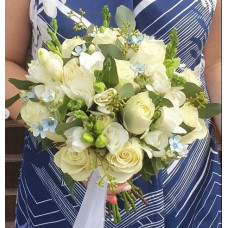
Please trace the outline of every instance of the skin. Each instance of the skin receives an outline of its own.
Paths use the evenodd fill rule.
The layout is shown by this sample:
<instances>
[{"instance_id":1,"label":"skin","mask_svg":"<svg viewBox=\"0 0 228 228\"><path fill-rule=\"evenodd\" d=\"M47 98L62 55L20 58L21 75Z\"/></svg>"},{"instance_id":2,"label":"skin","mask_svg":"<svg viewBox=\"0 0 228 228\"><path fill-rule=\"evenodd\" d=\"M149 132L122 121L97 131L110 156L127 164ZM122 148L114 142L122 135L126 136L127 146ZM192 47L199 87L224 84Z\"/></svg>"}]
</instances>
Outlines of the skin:
<instances>
[{"instance_id":1,"label":"skin","mask_svg":"<svg viewBox=\"0 0 228 228\"><path fill-rule=\"evenodd\" d=\"M6 29L5 38L6 42L5 57L6 81L5 79L6 95L6 99L13 96L19 92L15 87L8 82L8 78L16 78L21 80L25 80L25 75L27 74L26 67L26 59L27 51L32 34L31 31L31 26L29 16L29 8L30 0L24 0L22 1L14 0L5 1L6 19ZM203 51L206 60L205 77L206 82L209 95L212 102L221 103L221 0L218 0L216 11L214 16L209 38ZM116 200L116 195L124 190L128 183L124 183L119 185L115 191L108 190L107 200ZM9 108L12 119L16 119L22 105L22 101L18 101ZM221 137L221 115L215 116L215 121L218 133Z\"/></svg>"}]
</instances>

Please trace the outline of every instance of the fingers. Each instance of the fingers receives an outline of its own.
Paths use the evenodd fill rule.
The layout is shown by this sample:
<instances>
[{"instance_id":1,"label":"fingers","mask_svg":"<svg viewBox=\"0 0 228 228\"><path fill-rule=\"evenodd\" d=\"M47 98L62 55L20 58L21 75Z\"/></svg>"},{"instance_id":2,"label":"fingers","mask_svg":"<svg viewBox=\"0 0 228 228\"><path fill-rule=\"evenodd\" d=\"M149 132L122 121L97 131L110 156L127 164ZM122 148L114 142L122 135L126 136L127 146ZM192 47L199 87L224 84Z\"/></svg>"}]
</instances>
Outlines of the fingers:
<instances>
[{"instance_id":1,"label":"fingers","mask_svg":"<svg viewBox=\"0 0 228 228\"><path fill-rule=\"evenodd\" d=\"M116 204L117 203L117 199L116 195L112 194L108 194L106 200L113 204Z\"/></svg>"},{"instance_id":2,"label":"fingers","mask_svg":"<svg viewBox=\"0 0 228 228\"><path fill-rule=\"evenodd\" d=\"M125 183L119 184L117 188L113 191L112 191L109 189L108 188L107 194L112 194L110 195L118 194L124 191L127 191L131 189L131 185L129 185L126 181Z\"/></svg>"}]
</instances>

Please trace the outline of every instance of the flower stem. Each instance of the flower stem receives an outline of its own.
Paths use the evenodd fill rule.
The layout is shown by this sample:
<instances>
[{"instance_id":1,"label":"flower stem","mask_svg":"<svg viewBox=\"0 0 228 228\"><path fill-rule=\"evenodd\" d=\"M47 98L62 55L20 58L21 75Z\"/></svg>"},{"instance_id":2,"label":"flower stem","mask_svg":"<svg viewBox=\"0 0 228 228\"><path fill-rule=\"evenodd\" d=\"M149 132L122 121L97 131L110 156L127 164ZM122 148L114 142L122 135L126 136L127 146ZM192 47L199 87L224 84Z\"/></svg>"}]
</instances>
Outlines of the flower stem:
<instances>
[{"instance_id":1,"label":"flower stem","mask_svg":"<svg viewBox=\"0 0 228 228\"><path fill-rule=\"evenodd\" d=\"M112 209L114 221L115 225L117 222L117 216L115 206L117 204L112 204Z\"/></svg>"},{"instance_id":2,"label":"flower stem","mask_svg":"<svg viewBox=\"0 0 228 228\"><path fill-rule=\"evenodd\" d=\"M131 190L133 194L137 196L139 198L147 205L149 205L148 201L145 200L141 195L142 194L139 194L133 187Z\"/></svg>"},{"instance_id":3,"label":"flower stem","mask_svg":"<svg viewBox=\"0 0 228 228\"><path fill-rule=\"evenodd\" d=\"M124 200L124 207L125 209L127 214L129 215L130 213L129 208L129 204L126 196L126 192L122 192L121 195Z\"/></svg>"},{"instance_id":4,"label":"flower stem","mask_svg":"<svg viewBox=\"0 0 228 228\"><path fill-rule=\"evenodd\" d=\"M131 197L129 193L128 192L124 192L126 193L126 196L131 205L134 212L136 212L137 211L134 201Z\"/></svg>"}]
</instances>

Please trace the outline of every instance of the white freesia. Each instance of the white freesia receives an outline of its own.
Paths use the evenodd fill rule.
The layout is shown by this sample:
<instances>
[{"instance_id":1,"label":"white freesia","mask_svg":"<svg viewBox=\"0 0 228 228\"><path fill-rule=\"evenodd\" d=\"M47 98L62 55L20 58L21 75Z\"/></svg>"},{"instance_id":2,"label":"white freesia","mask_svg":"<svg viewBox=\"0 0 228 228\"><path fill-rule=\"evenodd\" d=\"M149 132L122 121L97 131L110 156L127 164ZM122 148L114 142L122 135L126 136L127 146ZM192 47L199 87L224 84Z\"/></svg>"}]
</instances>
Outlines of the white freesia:
<instances>
[{"instance_id":1,"label":"white freesia","mask_svg":"<svg viewBox=\"0 0 228 228\"><path fill-rule=\"evenodd\" d=\"M163 107L159 110L161 110L161 117L157 120L156 125L157 125L159 129L166 131L164 132L168 131L173 133L182 134L187 132L183 129L183 128L179 126L183 121L183 116L181 111L176 107L169 108L165 107Z\"/></svg>"},{"instance_id":2,"label":"white freesia","mask_svg":"<svg viewBox=\"0 0 228 228\"><path fill-rule=\"evenodd\" d=\"M164 149L158 150L154 150L144 143L142 146L143 149L147 154L150 159L153 157L161 157L165 155L166 154L166 150Z\"/></svg>"},{"instance_id":3,"label":"white freesia","mask_svg":"<svg viewBox=\"0 0 228 228\"><path fill-rule=\"evenodd\" d=\"M85 132L85 129L81 127L74 127L65 131L65 133L64 133L67 138L67 140L66 142L69 148L68 149L69 152L74 152L74 151L79 153L83 151L87 148L91 146L92 145L88 143L84 143L81 139L82 134Z\"/></svg>"},{"instance_id":4,"label":"white freesia","mask_svg":"<svg viewBox=\"0 0 228 228\"><path fill-rule=\"evenodd\" d=\"M143 162L143 151L138 139L136 138L131 138L131 140L115 155L114 155L110 153L106 156L107 162L111 165L111 169L107 169L109 174L114 177L116 182L118 183L122 183L127 181L131 176L141 170ZM106 161L106 163L102 163L106 166L105 167L99 166L98 167L101 176L103 176L105 171L107 172L105 169L106 169L108 165Z\"/></svg>"},{"instance_id":5,"label":"white freesia","mask_svg":"<svg viewBox=\"0 0 228 228\"><path fill-rule=\"evenodd\" d=\"M202 83L199 78L197 74L195 74L197 73L189 69L187 69L183 71L180 75L184 77L185 77L186 81L189 82L196 84L197 86L201 86L202 84Z\"/></svg>"},{"instance_id":6,"label":"white freesia","mask_svg":"<svg viewBox=\"0 0 228 228\"><path fill-rule=\"evenodd\" d=\"M205 138L208 132L208 129L203 119L198 119L198 121L196 123L196 128L192 131L181 138L181 142L182 141L187 144L191 144L192 143L197 139L201 139Z\"/></svg>"},{"instance_id":7,"label":"white freesia","mask_svg":"<svg viewBox=\"0 0 228 228\"><path fill-rule=\"evenodd\" d=\"M95 115L96 120L100 125L102 132L104 129L104 128L113 122L117 121L116 117L112 115L108 115L101 113L99 115Z\"/></svg>"},{"instance_id":8,"label":"white freesia","mask_svg":"<svg viewBox=\"0 0 228 228\"><path fill-rule=\"evenodd\" d=\"M106 146L110 153L116 155L123 147L128 141L129 140L129 136L128 132L124 129L122 125L116 122L114 122L105 127L104 131L101 133L107 137L109 142L108 143Z\"/></svg>"},{"instance_id":9,"label":"white freesia","mask_svg":"<svg viewBox=\"0 0 228 228\"><path fill-rule=\"evenodd\" d=\"M87 180L93 171L96 166L97 161L96 160L96 156L93 150L91 149L85 149L82 153L78 153L74 151L70 153L67 147L62 147L54 156L54 161L57 166L61 169L63 173L67 173L76 181L83 181Z\"/></svg>"},{"instance_id":10,"label":"white freesia","mask_svg":"<svg viewBox=\"0 0 228 228\"><path fill-rule=\"evenodd\" d=\"M171 83L165 72L159 71L158 71L154 73L152 79L153 77L153 82L151 84L154 90L159 93L165 93L170 90L171 86Z\"/></svg>"},{"instance_id":11,"label":"white freesia","mask_svg":"<svg viewBox=\"0 0 228 228\"><path fill-rule=\"evenodd\" d=\"M64 40L64 42L62 44L62 57L65 58L70 58L71 56L71 54L73 50L76 46L82 45L85 42L82 39L78 38L74 38L72 39L68 39Z\"/></svg>"},{"instance_id":12,"label":"white freesia","mask_svg":"<svg viewBox=\"0 0 228 228\"><path fill-rule=\"evenodd\" d=\"M114 44L117 38L118 32L115 30L111 30L110 28L106 28L104 32L105 33L100 33L96 34L93 40L92 41L95 45L102 44Z\"/></svg>"},{"instance_id":13,"label":"white freesia","mask_svg":"<svg viewBox=\"0 0 228 228\"><path fill-rule=\"evenodd\" d=\"M145 70L145 75L149 76L153 76L154 73L159 72L164 72L164 73L166 72L166 68L163 63L158 63L156 64L148 64Z\"/></svg>"},{"instance_id":14,"label":"white freesia","mask_svg":"<svg viewBox=\"0 0 228 228\"><path fill-rule=\"evenodd\" d=\"M111 103L113 99L113 98L117 93L116 89L110 88L101 93L96 94L94 97L94 102L98 105L102 107L107 106L109 106Z\"/></svg>"},{"instance_id":15,"label":"white freesia","mask_svg":"<svg viewBox=\"0 0 228 228\"><path fill-rule=\"evenodd\" d=\"M165 58L166 48L164 41L160 40L154 40L144 39L139 47L139 49L137 53L130 59L130 62L133 64L137 62L137 61L146 64L156 64L163 63Z\"/></svg>"},{"instance_id":16,"label":"white freesia","mask_svg":"<svg viewBox=\"0 0 228 228\"><path fill-rule=\"evenodd\" d=\"M185 124L191 127L196 127L198 124L198 112L197 108L196 108L189 103L188 102L184 104L180 109L181 113L182 111L183 116L183 120Z\"/></svg>"},{"instance_id":17,"label":"white freesia","mask_svg":"<svg viewBox=\"0 0 228 228\"><path fill-rule=\"evenodd\" d=\"M84 67L82 66L79 67L76 59L75 58L66 63L64 67L63 85L61 87L63 90L67 95L69 98L74 99L81 98L85 100L87 107L90 107L92 104L92 100L95 93L93 86L95 81L95 76L89 71Z\"/></svg>"},{"instance_id":18,"label":"white freesia","mask_svg":"<svg viewBox=\"0 0 228 228\"><path fill-rule=\"evenodd\" d=\"M174 107L178 107L182 106L185 102L186 101L186 97L185 94L181 91L182 87L171 87L171 89L166 93L164 97L170 100L172 103Z\"/></svg>"},{"instance_id":19,"label":"white freesia","mask_svg":"<svg viewBox=\"0 0 228 228\"><path fill-rule=\"evenodd\" d=\"M94 52L94 53L90 55L86 53L82 52L80 55L79 59L80 65L85 67L87 69L92 73L94 73L94 70L102 70L103 66L103 62L105 58L103 54L100 52Z\"/></svg>"},{"instance_id":20,"label":"white freesia","mask_svg":"<svg viewBox=\"0 0 228 228\"><path fill-rule=\"evenodd\" d=\"M155 108L155 107L148 95L148 92L143 92L131 97L127 102L125 108L124 106L123 119L124 125L126 129L130 132L134 134L143 134L149 127L152 121L152 118L154 114Z\"/></svg>"}]
</instances>

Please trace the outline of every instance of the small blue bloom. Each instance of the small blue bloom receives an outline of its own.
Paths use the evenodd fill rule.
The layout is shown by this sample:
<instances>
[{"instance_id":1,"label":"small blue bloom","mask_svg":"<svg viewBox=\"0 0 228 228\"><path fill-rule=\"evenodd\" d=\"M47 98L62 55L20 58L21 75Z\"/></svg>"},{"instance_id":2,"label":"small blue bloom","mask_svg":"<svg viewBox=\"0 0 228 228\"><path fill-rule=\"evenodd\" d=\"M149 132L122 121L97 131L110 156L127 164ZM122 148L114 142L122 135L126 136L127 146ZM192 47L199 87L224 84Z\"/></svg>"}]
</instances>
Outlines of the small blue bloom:
<instances>
[{"instance_id":1,"label":"small blue bloom","mask_svg":"<svg viewBox=\"0 0 228 228\"><path fill-rule=\"evenodd\" d=\"M143 38L143 35L140 33L137 37L134 35L131 36L128 41L129 44L134 43L138 44L142 42Z\"/></svg>"},{"instance_id":2,"label":"small blue bloom","mask_svg":"<svg viewBox=\"0 0 228 228\"><path fill-rule=\"evenodd\" d=\"M27 100L34 98L32 99L37 99L37 97L34 91L29 91L29 93L28 91L23 99L25 101L29 101Z\"/></svg>"},{"instance_id":3,"label":"small blue bloom","mask_svg":"<svg viewBox=\"0 0 228 228\"><path fill-rule=\"evenodd\" d=\"M76 46L74 49L74 51L72 51L72 55L76 56L76 57L80 56L81 53L86 51L86 46L87 45L83 44L79 46Z\"/></svg>"},{"instance_id":4,"label":"small blue bloom","mask_svg":"<svg viewBox=\"0 0 228 228\"><path fill-rule=\"evenodd\" d=\"M58 121L51 117L47 117L49 118L46 118L42 120L43 126L43 130L46 131L55 132L55 128L56 128Z\"/></svg>"},{"instance_id":5,"label":"small blue bloom","mask_svg":"<svg viewBox=\"0 0 228 228\"><path fill-rule=\"evenodd\" d=\"M183 155L187 154L188 150L187 149L187 144L186 144L183 142L181 142L181 136L177 135L171 138L169 138L169 142L171 151L175 151Z\"/></svg>"},{"instance_id":6,"label":"small blue bloom","mask_svg":"<svg viewBox=\"0 0 228 228\"><path fill-rule=\"evenodd\" d=\"M46 132L44 131L43 124L40 122L39 122L35 124L31 124L31 126L33 129L33 134L36 138L38 135L41 135L41 137L43 140L46 136Z\"/></svg>"},{"instance_id":7,"label":"small blue bloom","mask_svg":"<svg viewBox=\"0 0 228 228\"><path fill-rule=\"evenodd\" d=\"M139 73L143 73L146 69L146 65L145 64L141 64L137 61L134 66L132 63L130 66L132 70L136 72L138 74Z\"/></svg>"},{"instance_id":8,"label":"small blue bloom","mask_svg":"<svg viewBox=\"0 0 228 228\"><path fill-rule=\"evenodd\" d=\"M53 90L49 89L48 88L48 92L43 93L42 96L43 97L42 100L47 103L48 102L53 101L55 98L55 92Z\"/></svg>"}]
</instances>

